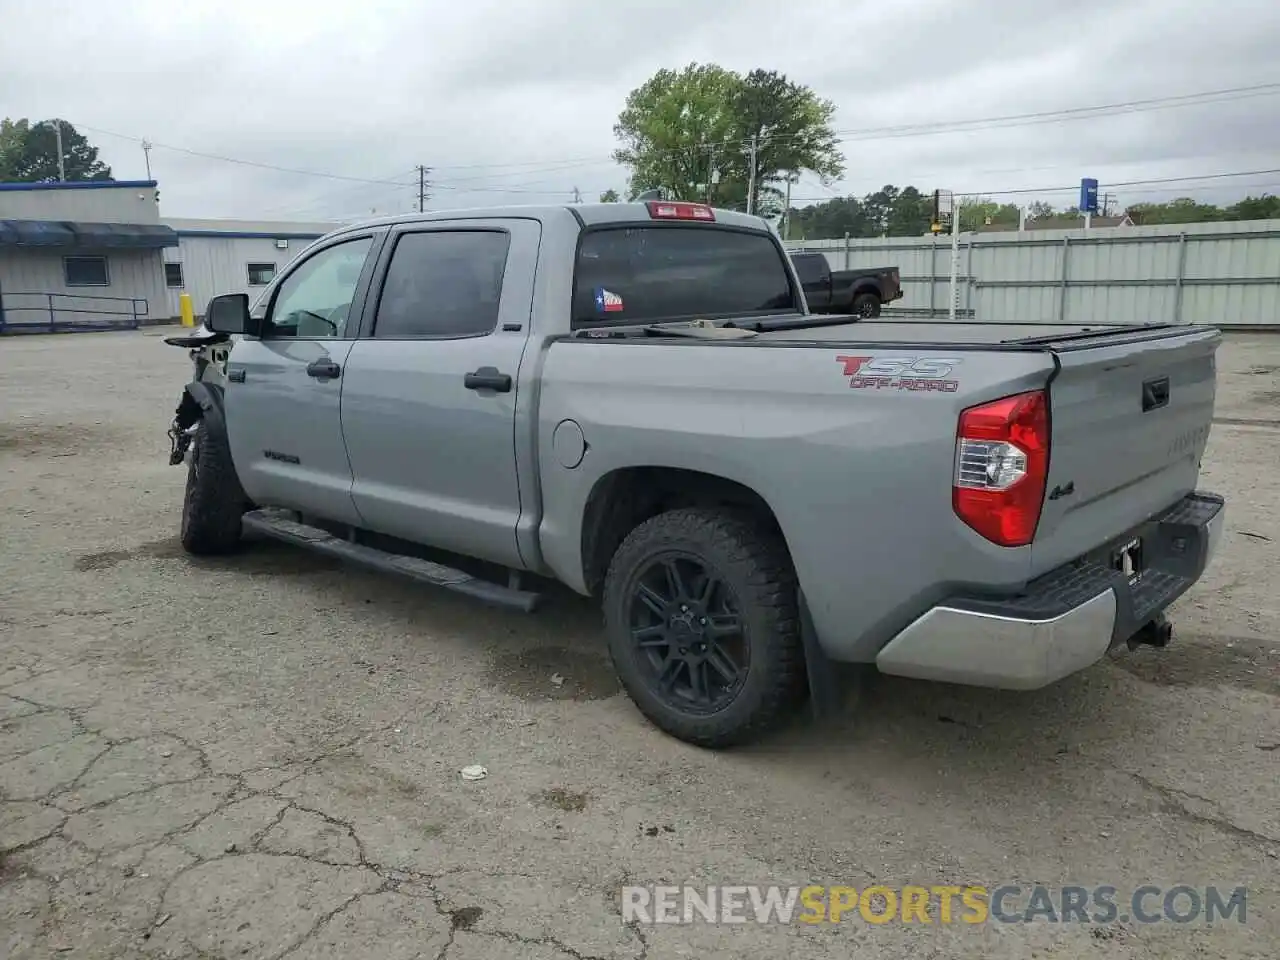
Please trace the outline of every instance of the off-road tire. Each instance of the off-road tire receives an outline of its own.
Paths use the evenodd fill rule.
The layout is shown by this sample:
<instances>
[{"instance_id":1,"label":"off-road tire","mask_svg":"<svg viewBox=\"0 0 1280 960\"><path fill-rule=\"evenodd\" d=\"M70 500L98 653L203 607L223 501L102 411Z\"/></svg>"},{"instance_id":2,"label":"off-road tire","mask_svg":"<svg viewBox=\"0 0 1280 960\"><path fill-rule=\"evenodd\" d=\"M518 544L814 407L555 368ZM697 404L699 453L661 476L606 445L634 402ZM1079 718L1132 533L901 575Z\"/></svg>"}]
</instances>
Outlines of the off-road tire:
<instances>
[{"instance_id":1,"label":"off-road tire","mask_svg":"<svg viewBox=\"0 0 1280 960\"><path fill-rule=\"evenodd\" d=\"M806 682L798 613L796 576L782 538L751 516L716 508L682 508L658 515L639 525L627 536L614 555L604 582L603 603L608 648L622 685L644 715L665 732L684 741L711 749L752 742L777 725L803 698ZM716 573L733 592L749 650L748 672L735 698L717 712L699 715L677 710L656 693L638 661L631 634L630 609L635 581L653 560L672 550L692 556Z\"/></svg>"},{"instance_id":2,"label":"off-road tire","mask_svg":"<svg viewBox=\"0 0 1280 960\"><path fill-rule=\"evenodd\" d=\"M880 297L874 293L863 293L854 298L851 310L852 314L864 318L878 318L881 314L881 304Z\"/></svg>"},{"instance_id":3,"label":"off-road tire","mask_svg":"<svg viewBox=\"0 0 1280 960\"><path fill-rule=\"evenodd\" d=\"M180 537L183 548L193 555L213 555L229 553L238 547L241 536L241 520L246 504L245 496L237 478L225 438L218 436L202 422L198 426L190 448L187 481L183 504Z\"/></svg>"}]
</instances>

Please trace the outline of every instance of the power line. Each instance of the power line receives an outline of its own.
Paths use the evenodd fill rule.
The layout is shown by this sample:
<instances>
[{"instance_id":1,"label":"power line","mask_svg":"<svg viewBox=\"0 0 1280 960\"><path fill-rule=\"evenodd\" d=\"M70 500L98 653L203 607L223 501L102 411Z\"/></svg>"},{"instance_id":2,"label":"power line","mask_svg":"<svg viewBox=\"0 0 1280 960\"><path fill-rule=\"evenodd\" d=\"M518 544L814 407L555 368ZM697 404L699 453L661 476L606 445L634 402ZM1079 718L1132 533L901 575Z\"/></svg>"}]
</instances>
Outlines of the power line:
<instances>
[{"instance_id":1,"label":"power line","mask_svg":"<svg viewBox=\"0 0 1280 960\"><path fill-rule=\"evenodd\" d=\"M1243 177L1280 175L1280 168L1262 170L1236 171L1190 176L1142 179L1125 181L1108 182L1104 184L1108 190L1117 188L1158 186L1211 180L1215 181ZM968 196L1008 196L1063 193L1076 193L1080 190L1079 184L1067 186L1010 189L1012 190L972 190L954 191ZM792 202L825 202L834 199L829 197L795 197Z\"/></svg>"},{"instance_id":2,"label":"power line","mask_svg":"<svg viewBox=\"0 0 1280 960\"><path fill-rule=\"evenodd\" d=\"M240 158L209 153L149 140L151 147L164 149L206 159L293 174L361 183L385 183L390 182L327 172L287 167ZM143 138L78 123L77 127L97 133L115 137L139 143L143 143ZM404 187L410 184L399 183Z\"/></svg>"},{"instance_id":3,"label":"power line","mask_svg":"<svg viewBox=\"0 0 1280 960\"><path fill-rule=\"evenodd\" d=\"M1105 116L1202 105L1280 94L1280 82L1249 86L1088 106L1036 112L882 127L835 131L841 143L864 139L883 139L964 131L976 126L984 128L1004 128L1100 117Z\"/></svg>"},{"instance_id":4,"label":"power line","mask_svg":"<svg viewBox=\"0 0 1280 960\"><path fill-rule=\"evenodd\" d=\"M834 131L840 143L866 140L891 139L965 131L973 128L1014 127L1209 104L1280 94L1280 81L1151 98L1033 112L866 128L848 128ZM548 172L613 160L611 154L591 157L564 158L494 164L436 165L435 170L488 169L516 168L512 173L484 175L473 178L450 178L455 182L534 172ZM290 167L199 151L184 147L152 141L152 146L206 159L293 174L364 183L380 183L389 181ZM658 155L682 155L706 153L723 149L727 144L708 142L687 147L652 151ZM144 138L79 123L82 129L142 144ZM765 139L766 143L786 142L796 137L777 136ZM742 147L749 145L749 137L741 140Z\"/></svg>"},{"instance_id":5,"label":"power line","mask_svg":"<svg viewBox=\"0 0 1280 960\"><path fill-rule=\"evenodd\" d=\"M258 211L261 214L269 214L278 211L288 211L292 212L305 211L328 205L330 201L374 188L402 188L409 184L409 178L416 178L417 166L407 170L398 170L386 176L367 183L360 183L328 189L322 193L310 195L302 199L276 204ZM416 189L417 185L416 180L410 185Z\"/></svg>"}]
</instances>

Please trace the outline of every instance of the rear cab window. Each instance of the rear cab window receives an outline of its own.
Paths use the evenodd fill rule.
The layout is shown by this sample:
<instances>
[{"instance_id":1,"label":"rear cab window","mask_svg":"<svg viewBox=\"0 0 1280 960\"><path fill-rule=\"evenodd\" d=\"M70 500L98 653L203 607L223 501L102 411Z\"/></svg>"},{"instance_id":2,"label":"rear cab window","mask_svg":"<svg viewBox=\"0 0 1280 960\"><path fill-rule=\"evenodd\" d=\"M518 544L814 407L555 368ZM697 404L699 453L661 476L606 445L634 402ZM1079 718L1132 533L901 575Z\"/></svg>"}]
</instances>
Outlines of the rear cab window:
<instances>
[{"instance_id":1,"label":"rear cab window","mask_svg":"<svg viewBox=\"0 0 1280 960\"><path fill-rule=\"evenodd\" d=\"M630 223L589 228L581 237L576 265L573 305L573 328L578 329L608 325L769 315L802 311L782 252L771 234L759 231L704 225Z\"/></svg>"}]
</instances>

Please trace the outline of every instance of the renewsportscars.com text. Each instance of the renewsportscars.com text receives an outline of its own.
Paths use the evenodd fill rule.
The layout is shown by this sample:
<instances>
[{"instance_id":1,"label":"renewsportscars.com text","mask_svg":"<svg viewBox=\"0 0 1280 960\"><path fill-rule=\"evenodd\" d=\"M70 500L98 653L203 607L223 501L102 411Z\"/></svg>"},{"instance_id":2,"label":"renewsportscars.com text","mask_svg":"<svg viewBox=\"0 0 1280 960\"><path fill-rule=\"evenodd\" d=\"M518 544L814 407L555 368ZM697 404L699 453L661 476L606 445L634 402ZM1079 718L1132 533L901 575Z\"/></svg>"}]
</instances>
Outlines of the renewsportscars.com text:
<instances>
[{"instance_id":1,"label":"renewsportscars.com text","mask_svg":"<svg viewBox=\"0 0 1280 960\"><path fill-rule=\"evenodd\" d=\"M857 921L873 924L1087 923L1192 923L1247 922L1247 888L1143 885L1125 890L1112 886L1024 886L1008 884L994 887L945 885L892 887L876 885L859 888L848 886L628 886L621 889L623 922L647 924L717 923L818 924Z\"/></svg>"}]
</instances>

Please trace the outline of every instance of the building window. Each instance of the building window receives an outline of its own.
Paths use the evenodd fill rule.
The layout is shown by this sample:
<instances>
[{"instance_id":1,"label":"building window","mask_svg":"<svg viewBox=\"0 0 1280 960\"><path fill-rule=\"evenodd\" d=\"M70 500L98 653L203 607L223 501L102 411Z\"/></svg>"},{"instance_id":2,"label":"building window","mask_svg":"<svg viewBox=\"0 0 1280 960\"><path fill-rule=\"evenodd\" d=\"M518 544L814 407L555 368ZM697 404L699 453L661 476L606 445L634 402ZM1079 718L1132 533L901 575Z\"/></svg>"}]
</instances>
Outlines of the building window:
<instances>
[{"instance_id":1,"label":"building window","mask_svg":"<svg viewBox=\"0 0 1280 960\"><path fill-rule=\"evenodd\" d=\"M63 257L65 285L70 286L108 286L110 282L107 261L106 257L87 256Z\"/></svg>"},{"instance_id":2,"label":"building window","mask_svg":"<svg viewBox=\"0 0 1280 960\"><path fill-rule=\"evenodd\" d=\"M170 288L181 288L184 286L183 265L181 262L168 262L164 263L166 286Z\"/></svg>"},{"instance_id":3,"label":"building window","mask_svg":"<svg viewBox=\"0 0 1280 960\"><path fill-rule=\"evenodd\" d=\"M248 281L249 286L266 286L274 279L276 268L275 263L247 263Z\"/></svg>"}]
</instances>

